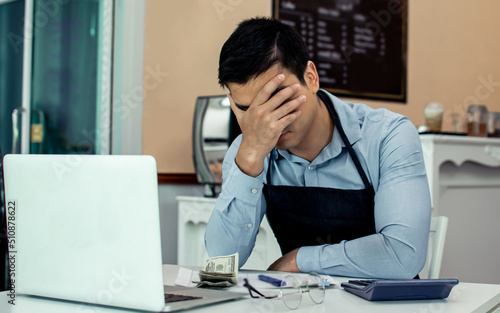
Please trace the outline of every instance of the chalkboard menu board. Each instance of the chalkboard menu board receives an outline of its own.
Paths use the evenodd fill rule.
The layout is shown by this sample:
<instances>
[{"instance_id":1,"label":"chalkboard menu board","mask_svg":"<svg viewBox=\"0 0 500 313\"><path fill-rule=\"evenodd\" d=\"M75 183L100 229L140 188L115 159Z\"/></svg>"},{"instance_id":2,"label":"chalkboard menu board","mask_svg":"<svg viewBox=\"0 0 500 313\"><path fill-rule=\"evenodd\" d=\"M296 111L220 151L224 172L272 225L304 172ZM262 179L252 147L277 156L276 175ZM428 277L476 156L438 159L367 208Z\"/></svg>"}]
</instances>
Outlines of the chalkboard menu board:
<instances>
[{"instance_id":1,"label":"chalkboard menu board","mask_svg":"<svg viewBox=\"0 0 500 313\"><path fill-rule=\"evenodd\" d=\"M309 50L311 59L316 65L320 78L320 86L338 96L344 96L406 102L406 84L407 60L406 53L407 31L407 0L274 0L273 7L273 17L295 28L303 38Z\"/></svg>"}]
</instances>

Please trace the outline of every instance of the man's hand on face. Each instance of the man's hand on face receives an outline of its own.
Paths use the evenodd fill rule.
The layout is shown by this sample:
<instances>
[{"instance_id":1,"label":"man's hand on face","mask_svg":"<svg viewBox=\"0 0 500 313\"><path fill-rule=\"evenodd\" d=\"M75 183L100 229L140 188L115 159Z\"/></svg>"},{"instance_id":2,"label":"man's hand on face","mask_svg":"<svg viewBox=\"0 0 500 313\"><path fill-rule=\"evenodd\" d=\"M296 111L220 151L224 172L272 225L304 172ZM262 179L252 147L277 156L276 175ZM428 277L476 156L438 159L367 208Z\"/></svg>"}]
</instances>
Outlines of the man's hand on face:
<instances>
[{"instance_id":1,"label":"man's hand on face","mask_svg":"<svg viewBox=\"0 0 500 313\"><path fill-rule=\"evenodd\" d=\"M252 102L247 108L236 104L230 93L228 96L232 109L237 119L243 134L243 138L236 159L236 163L241 171L252 177L258 176L263 170L264 159L276 145L284 129L294 121L301 115L301 111L296 109L306 100L304 95L289 100L300 88L300 84L294 84L287 86L271 97L272 93L277 89L284 79L284 74L279 74L267 82L257 93Z\"/></svg>"}]
</instances>

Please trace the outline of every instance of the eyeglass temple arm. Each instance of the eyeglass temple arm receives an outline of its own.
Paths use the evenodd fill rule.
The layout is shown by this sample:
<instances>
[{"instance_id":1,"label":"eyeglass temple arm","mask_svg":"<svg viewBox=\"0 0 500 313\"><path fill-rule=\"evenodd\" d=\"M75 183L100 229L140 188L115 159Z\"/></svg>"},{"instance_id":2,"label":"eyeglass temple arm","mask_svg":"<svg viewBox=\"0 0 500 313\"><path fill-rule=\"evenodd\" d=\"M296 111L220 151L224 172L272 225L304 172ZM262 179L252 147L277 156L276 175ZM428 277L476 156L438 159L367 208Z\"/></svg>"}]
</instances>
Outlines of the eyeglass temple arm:
<instances>
[{"instance_id":1,"label":"eyeglass temple arm","mask_svg":"<svg viewBox=\"0 0 500 313\"><path fill-rule=\"evenodd\" d=\"M276 296L265 296L265 295L261 293L251 285L249 283L247 279L245 277L244 282L244 287L246 287L250 290L249 291L252 291L256 293L262 297L267 298L265 299L276 298ZM249 293L252 298L260 298L255 296L250 292Z\"/></svg>"}]
</instances>

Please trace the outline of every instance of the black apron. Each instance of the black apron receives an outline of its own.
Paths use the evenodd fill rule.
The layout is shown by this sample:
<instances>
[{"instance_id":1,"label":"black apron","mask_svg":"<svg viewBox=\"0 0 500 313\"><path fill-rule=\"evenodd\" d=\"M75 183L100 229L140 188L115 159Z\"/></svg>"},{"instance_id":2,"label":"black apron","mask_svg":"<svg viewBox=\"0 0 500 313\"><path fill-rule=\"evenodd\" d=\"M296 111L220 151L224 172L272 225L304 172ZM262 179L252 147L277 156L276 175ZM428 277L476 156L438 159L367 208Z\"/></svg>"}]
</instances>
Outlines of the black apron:
<instances>
[{"instance_id":1,"label":"black apron","mask_svg":"<svg viewBox=\"0 0 500 313\"><path fill-rule=\"evenodd\" d=\"M316 187L280 186L271 186L271 168L272 156L270 160L270 164L267 174L267 182L264 186L263 192L267 203L267 218L280 246L283 255L299 247L338 243L344 240L350 240L375 233L374 204L374 197L375 193L366 176L357 157L344 132L331 100L323 91L319 90L318 95L328 108L334 124L338 131L365 185L365 189L357 190Z\"/></svg>"}]
</instances>

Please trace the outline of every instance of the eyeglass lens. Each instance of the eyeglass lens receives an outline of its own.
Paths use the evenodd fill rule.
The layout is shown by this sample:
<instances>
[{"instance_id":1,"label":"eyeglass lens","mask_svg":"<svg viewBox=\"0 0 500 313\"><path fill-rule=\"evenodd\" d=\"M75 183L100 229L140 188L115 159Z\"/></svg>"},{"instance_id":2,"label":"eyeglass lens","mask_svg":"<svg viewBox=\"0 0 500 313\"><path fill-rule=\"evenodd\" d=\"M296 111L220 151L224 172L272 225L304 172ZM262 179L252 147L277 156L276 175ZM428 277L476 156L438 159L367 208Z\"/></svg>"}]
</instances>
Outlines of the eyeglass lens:
<instances>
[{"instance_id":1,"label":"eyeglass lens","mask_svg":"<svg viewBox=\"0 0 500 313\"><path fill-rule=\"evenodd\" d=\"M281 291L282 299L285 305L290 309L296 309L300 306L302 298L302 292L300 288L300 284L297 279L290 275L288 275L282 280Z\"/></svg>"},{"instance_id":2,"label":"eyeglass lens","mask_svg":"<svg viewBox=\"0 0 500 313\"><path fill-rule=\"evenodd\" d=\"M309 291L310 298L311 298L314 303L319 304L323 302L325 295L325 288L324 281L319 275L315 273L312 273L307 276L306 281L306 285Z\"/></svg>"}]
</instances>

